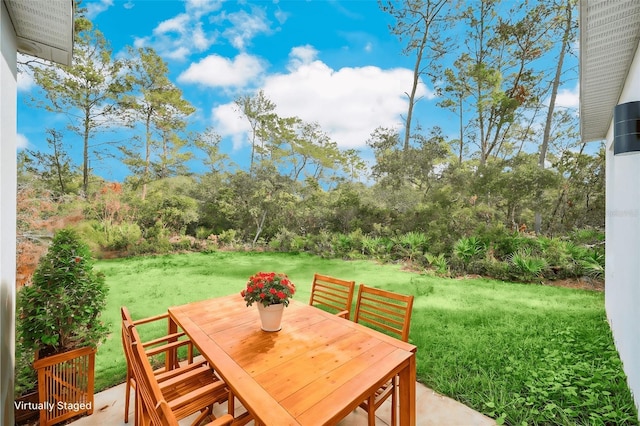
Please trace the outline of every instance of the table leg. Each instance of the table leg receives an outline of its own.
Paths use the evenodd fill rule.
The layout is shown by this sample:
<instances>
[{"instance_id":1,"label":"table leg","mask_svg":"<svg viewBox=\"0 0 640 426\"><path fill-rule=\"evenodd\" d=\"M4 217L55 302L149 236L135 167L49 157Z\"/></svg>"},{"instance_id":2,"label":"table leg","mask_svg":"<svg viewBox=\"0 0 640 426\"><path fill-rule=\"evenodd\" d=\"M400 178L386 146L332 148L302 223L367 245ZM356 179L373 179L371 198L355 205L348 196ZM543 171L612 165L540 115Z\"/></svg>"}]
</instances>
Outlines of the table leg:
<instances>
[{"instance_id":1,"label":"table leg","mask_svg":"<svg viewBox=\"0 0 640 426\"><path fill-rule=\"evenodd\" d=\"M404 369L399 372L399 399L400 407L399 414L400 425L405 426L416 426L416 362L415 353L408 360Z\"/></svg>"},{"instance_id":2,"label":"table leg","mask_svg":"<svg viewBox=\"0 0 640 426\"><path fill-rule=\"evenodd\" d=\"M177 350L173 349L168 352L165 358L165 372L176 368L178 363ZM177 333L178 326L174 320L169 315L168 322L168 335L171 335Z\"/></svg>"}]
</instances>

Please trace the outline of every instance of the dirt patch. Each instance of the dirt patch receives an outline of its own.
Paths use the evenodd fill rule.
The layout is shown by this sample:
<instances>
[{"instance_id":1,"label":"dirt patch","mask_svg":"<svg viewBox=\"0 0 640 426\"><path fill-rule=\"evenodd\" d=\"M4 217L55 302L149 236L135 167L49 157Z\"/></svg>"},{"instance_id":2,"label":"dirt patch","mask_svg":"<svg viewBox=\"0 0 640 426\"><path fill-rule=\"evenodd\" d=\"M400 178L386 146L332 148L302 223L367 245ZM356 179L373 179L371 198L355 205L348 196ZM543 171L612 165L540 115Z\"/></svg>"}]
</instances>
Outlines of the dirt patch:
<instances>
[{"instance_id":1,"label":"dirt patch","mask_svg":"<svg viewBox=\"0 0 640 426\"><path fill-rule=\"evenodd\" d=\"M577 289L586 290L600 291L604 291L605 287L604 281L587 278L581 278L579 279L571 279L557 280L544 282L544 285L561 287Z\"/></svg>"}]
</instances>

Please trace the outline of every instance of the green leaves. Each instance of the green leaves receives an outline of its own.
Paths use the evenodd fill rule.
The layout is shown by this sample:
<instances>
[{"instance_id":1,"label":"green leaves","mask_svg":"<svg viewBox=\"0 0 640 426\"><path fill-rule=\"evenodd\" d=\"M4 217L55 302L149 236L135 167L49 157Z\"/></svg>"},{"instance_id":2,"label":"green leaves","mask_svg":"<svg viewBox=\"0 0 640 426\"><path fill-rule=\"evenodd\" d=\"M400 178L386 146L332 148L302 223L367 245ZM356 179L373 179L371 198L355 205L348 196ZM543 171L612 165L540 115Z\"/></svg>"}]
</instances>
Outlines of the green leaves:
<instances>
[{"instance_id":1,"label":"green leaves","mask_svg":"<svg viewBox=\"0 0 640 426\"><path fill-rule=\"evenodd\" d=\"M88 249L71 229L63 229L56 233L48 252L40 261L32 279L33 283L21 289L17 298L18 322L17 327L19 338L26 349L43 353L56 353L84 346L96 346L106 337L107 329L99 319L100 315L106 304L106 295L108 290L104 282L104 276L93 271L91 256Z\"/></svg>"}]
</instances>

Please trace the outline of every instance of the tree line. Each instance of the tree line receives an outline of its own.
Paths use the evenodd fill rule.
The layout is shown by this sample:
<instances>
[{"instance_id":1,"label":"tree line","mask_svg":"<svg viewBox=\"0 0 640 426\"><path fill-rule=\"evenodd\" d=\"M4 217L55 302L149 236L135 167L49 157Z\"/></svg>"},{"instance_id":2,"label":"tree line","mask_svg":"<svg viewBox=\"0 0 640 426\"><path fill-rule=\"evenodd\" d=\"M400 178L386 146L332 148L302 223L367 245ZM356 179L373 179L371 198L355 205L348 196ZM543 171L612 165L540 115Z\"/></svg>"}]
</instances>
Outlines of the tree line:
<instances>
[{"instance_id":1,"label":"tree line","mask_svg":"<svg viewBox=\"0 0 640 426\"><path fill-rule=\"evenodd\" d=\"M78 9L74 63L68 68L33 62L20 65L30 69L44 97L31 99L33 104L69 117L69 129L83 141L82 164L75 164L70 158L60 129L47 129L47 150L23 150L19 155L19 188L47 199L58 215L82 216L82 228L101 250L136 253L160 251L187 236L202 241L227 240L252 247L279 246L284 241L326 235L360 235L370 238L394 238L414 232L424 236L422 253L451 255L462 237L534 233L538 236L563 237L584 229L600 231L604 226L604 147L590 154L579 140L577 116L567 109L554 109L559 88L572 71L564 68L576 36L575 0L449 2L442 0L380 1L379 6L395 20L389 29L406 45L402 53L415 59L413 86L407 89L408 108L402 129L379 127L365 141L375 160L368 165L357 150L343 150L317 123L278 115L275 103L262 91L237 97L234 105L250 126L247 139L251 149L247 167L236 164L220 150L221 137L211 128L195 133L190 118L196 110L168 77L168 66L152 48L128 49L128 56L114 59L107 40ZM429 118L416 115L417 84L428 79L439 94L439 106L455 112L459 119L459 137L449 139L438 126L424 127ZM101 158L118 158L131 172L123 182L106 182L98 176ZM97 135L113 125L130 127L127 141L105 141ZM446 36L457 27L465 32L464 42L452 50L453 41ZM34 225L32 219L19 224L24 237ZM200 160L205 171L194 173L189 164Z\"/></svg>"}]
</instances>

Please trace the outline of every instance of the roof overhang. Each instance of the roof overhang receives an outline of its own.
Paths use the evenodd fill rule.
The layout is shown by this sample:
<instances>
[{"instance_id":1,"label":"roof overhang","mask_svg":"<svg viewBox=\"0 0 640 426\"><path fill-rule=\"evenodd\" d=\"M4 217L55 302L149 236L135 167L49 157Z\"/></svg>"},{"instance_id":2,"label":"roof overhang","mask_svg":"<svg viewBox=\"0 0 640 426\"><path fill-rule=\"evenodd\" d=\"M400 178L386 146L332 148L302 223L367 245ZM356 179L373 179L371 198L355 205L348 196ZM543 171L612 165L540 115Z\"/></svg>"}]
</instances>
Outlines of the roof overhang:
<instances>
[{"instance_id":1,"label":"roof overhang","mask_svg":"<svg viewBox=\"0 0 640 426\"><path fill-rule=\"evenodd\" d=\"M580 0L580 116L582 141L586 142L605 139L613 117L614 108L617 104L640 40L640 0Z\"/></svg>"},{"instance_id":2,"label":"roof overhang","mask_svg":"<svg viewBox=\"0 0 640 426\"><path fill-rule=\"evenodd\" d=\"M19 52L64 65L71 65L74 33L73 0L3 0L13 25L17 38L17 48Z\"/></svg>"}]
</instances>

